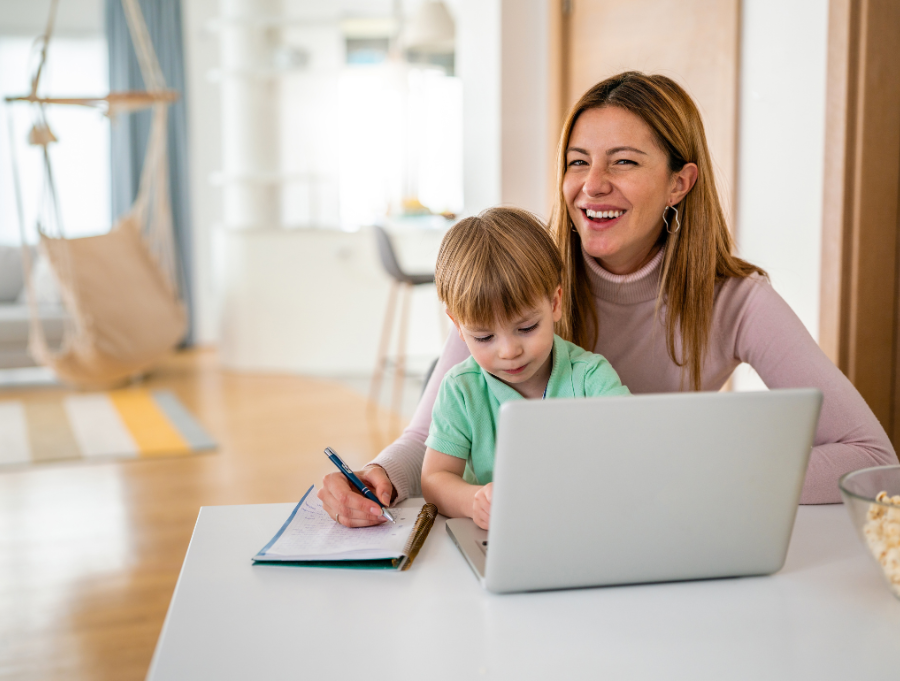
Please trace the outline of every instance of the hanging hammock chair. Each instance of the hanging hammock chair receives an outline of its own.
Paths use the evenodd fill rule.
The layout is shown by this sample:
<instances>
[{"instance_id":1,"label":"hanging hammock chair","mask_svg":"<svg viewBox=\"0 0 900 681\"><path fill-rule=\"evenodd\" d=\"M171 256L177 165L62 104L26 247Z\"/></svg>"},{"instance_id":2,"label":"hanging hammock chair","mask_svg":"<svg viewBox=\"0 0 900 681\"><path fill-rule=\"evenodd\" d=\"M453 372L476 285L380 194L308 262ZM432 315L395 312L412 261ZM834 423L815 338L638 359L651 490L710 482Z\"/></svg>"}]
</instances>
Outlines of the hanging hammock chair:
<instances>
[{"instance_id":1,"label":"hanging hammock chair","mask_svg":"<svg viewBox=\"0 0 900 681\"><path fill-rule=\"evenodd\" d=\"M147 91L112 93L106 97L56 98L37 95L59 0L53 0L46 32L40 40L41 54L28 96L7 98L7 102L30 102L34 122L28 141L42 149L44 177L43 193L37 221L40 249L54 274L69 318L60 348L49 348L40 319L32 273L31 251L27 246L18 170L13 152L26 296L30 312L30 353L39 364L49 366L60 380L84 387L110 387L146 373L184 338L188 318L179 295L172 227L167 154L167 115L169 106L179 95L167 88L137 0L121 0ZM95 107L110 116L152 107L151 127L137 197L108 233L92 237L64 238L48 146L57 140L48 126L44 107L61 104ZM11 151L15 147L12 117L8 115Z\"/></svg>"}]
</instances>

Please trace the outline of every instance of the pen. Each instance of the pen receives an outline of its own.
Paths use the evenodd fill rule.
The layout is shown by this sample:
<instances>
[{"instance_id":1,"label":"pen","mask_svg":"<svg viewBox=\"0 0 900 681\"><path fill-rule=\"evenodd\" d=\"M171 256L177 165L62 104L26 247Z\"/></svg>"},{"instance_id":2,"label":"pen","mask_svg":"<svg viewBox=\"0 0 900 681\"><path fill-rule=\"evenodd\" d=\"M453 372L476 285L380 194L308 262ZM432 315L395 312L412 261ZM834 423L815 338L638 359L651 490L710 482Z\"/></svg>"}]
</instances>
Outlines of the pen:
<instances>
[{"instance_id":1,"label":"pen","mask_svg":"<svg viewBox=\"0 0 900 681\"><path fill-rule=\"evenodd\" d=\"M365 486L363 482L358 478L350 468L330 447L326 447L324 451L326 455L361 493L368 499L376 503L381 507L383 516L392 522L396 522L388 510L371 490Z\"/></svg>"}]
</instances>

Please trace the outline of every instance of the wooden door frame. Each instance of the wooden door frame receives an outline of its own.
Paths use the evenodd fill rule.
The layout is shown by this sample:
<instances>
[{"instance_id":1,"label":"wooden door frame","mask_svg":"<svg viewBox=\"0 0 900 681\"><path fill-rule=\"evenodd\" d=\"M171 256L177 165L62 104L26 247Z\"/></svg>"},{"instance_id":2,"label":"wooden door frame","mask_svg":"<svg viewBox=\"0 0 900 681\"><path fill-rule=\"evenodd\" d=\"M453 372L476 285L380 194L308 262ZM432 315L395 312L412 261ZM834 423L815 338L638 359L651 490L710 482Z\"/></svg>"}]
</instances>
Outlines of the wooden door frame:
<instances>
[{"instance_id":1,"label":"wooden door frame","mask_svg":"<svg viewBox=\"0 0 900 681\"><path fill-rule=\"evenodd\" d=\"M820 321L820 345L857 388L881 422L896 447L900 440L900 353L898 278L898 219L900 215L900 66L895 49L900 40L900 4L890 0L830 0L827 80Z\"/></svg>"}]
</instances>

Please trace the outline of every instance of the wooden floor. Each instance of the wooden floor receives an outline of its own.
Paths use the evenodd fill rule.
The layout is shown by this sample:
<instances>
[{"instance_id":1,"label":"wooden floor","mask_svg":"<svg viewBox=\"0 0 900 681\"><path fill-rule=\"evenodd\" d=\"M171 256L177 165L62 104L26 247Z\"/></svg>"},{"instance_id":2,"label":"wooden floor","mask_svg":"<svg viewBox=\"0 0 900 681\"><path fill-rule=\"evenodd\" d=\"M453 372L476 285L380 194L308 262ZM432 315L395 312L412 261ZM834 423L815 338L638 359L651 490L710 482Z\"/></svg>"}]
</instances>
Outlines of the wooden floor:
<instances>
[{"instance_id":1,"label":"wooden floor","mask_svg":"<svg viewBox=\"0 0 900 681\"><path fill-rule=\"evenodd\" d=\"M0 473L0 679L133 680L144 679L201 505L246 504L296 501L311 483L334 469L321 452L329 444L352 465L362 465L378 452L400 425L381 412L379 425L366 417L366 399L340 384L294 376L250 375L221 371L212 351L195 351L174 357L143 385L172 390L219 444L218 451L185 457L103 463L42 464ZM63 389L0 390L0 399L25 399Z\"/></svg>"}]
</instances>

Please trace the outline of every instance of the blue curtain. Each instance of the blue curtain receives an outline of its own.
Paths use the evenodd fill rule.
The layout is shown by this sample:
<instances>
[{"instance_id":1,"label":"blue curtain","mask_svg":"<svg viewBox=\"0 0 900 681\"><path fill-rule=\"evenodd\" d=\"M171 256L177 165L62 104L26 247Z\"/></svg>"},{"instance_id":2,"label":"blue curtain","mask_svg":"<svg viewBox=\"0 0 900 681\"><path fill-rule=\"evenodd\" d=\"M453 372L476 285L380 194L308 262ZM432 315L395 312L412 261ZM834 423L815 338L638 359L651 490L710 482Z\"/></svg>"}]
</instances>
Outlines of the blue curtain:
<instances>
[{"instance_id":1,"label":"blue curtain","mask_svg":"<svg viewBox=\"0 0 900 681\"><path fill-rule=\"evenodd\" d=\"M175 247L181 289L190 319L185 345L191 345L193 341L194 300L191 274L192 252L190 216L184 62L182 30L181 0L138 0L168 88L180 91L181 99L170 107L168 121L168 158ZM151 115L149 110L118 116L111 126L111 189L112 215L116 217L129 209L137 194L149 131ZM120 0L106 0L105 20L109 55L109 77L111 90L140 90L145 88Z\"/></svg>"}]
</instances>

